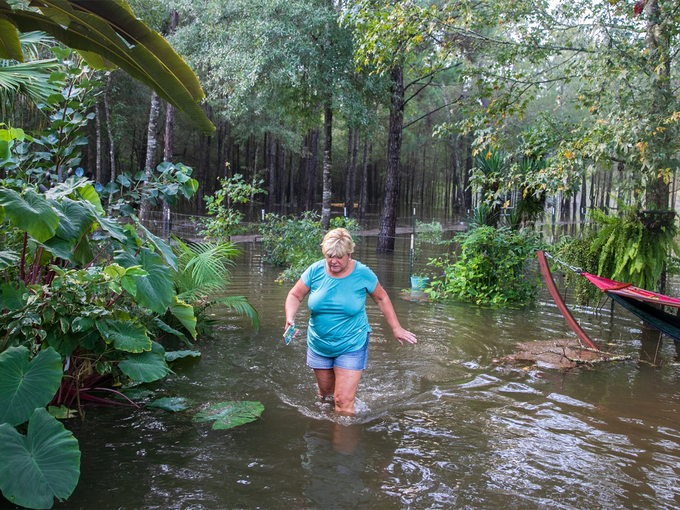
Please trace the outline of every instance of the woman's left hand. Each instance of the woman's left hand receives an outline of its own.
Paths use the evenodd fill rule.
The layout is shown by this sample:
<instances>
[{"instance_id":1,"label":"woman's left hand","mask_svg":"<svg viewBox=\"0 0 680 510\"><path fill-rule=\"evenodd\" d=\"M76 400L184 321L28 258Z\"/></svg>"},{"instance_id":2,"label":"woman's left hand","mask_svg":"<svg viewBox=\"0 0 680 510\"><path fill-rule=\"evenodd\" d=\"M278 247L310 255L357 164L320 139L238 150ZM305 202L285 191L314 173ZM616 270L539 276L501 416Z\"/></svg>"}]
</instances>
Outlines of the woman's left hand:
<instances>
[{"instance_id":1,"label":"woman's left hand","mask_svg":"<svg viewBox=\"0 0 680 510\"><path fill-rule=\"evenodd\" d=\"M417 343L417 340L414 334L400 327L393 330L393 332L395 337L400 344L403 345L403 341L413 344Z\"/></svg>"}]
</instances>

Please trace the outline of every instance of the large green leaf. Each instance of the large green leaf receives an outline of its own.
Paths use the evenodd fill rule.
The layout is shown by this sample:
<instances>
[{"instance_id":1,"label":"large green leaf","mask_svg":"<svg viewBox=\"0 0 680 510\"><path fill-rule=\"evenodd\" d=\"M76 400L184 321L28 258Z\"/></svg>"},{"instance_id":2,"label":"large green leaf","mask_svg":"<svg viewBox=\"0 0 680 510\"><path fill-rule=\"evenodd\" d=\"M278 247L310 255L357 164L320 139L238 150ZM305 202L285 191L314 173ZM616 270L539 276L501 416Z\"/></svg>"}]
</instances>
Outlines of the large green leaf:
<instances>
[{"instance_id":1,"label":"large green leaf","mask_svg":"<svg viewBox=\"0 0 680 510\"><path fill-rule=\"evenodd\" d=\"M165 353L165 358L166 362L173 362L179 359L190 357L200 357L202 353L198 351L186 350L181 351L170 351Z\"/></svg>"},{"instance_id":2,"label":"large green leaf","mask_svg":"<svg viewBox=\"0 0 680 510\"><path fill-rule=\"evenodd\" d=\"M162 409L166 411L175 412L181 411L186 409L194 402L190 399L187 399L183 397L176 397L172 398L168 397L163 397L152 402L146 405L146 407L153 408L158 408Z\"/></svg>"},{"instance_id":3,"label":"large green leaf","mask_svg":"<svg viewBox=\"0 0 680 510\"><path fill-rule=\"evenodd\" d=\"M105 212L100 199L99 195L92 184L88 183L88 184L78 189L78 193L87 201L94 206L99 213L103 215Z\"/></svg>"},{"instance_id":4,"label":"large green leaf","mask_svg":"<svg viewBox=\"0 0 680 510\"><path fill-rule=\"evenodd\" d=\"M59 387L63 373L61 356L51 347L40 352L33 360L29 362L29 350L23 346L9 348L0 355L0 423L6 422L13 426L23 423L29 419L37 407L44 407L51 401Z\"/></svg>"},{"instance_id":5,"label":"large green leaf","mask_svg":"<svg viewBox=\"0 0 680 510\"><path fill-rule=\"evenodd\" d=\"M171 276L170 268L164 265L161 257L146 248L142 248L136 258L126 252L119 252L114 259L118 264L126 268L139 265L149 274L145 276L134 276L137 286L137 293L135 298L139 304L163 315L173 301L174 293Z\"/></svg>"},{"instance_id":6,"label":"large green leaf","mask_svg":"<svg viewBox=\"0 0 680 510\"><path fill-rule=\"evenodd\" d=\"M26 190L23 197L15 191L0 187L0 203L13 226L28 233L31 237L40 242L44 242L54 236L59 222L59 217L52 207L43 196L30 189Z\"/></svg>"},{"instance_id":7,"label":"large green leaf","mask_svg":"<svg viewBox=\"0 0 680 510\"><path fill-rule=\"evenodd\" d=\"M148 336L146 328L141 324L129 321L117 320L115 321L108 321L104 324L99 323L98 327L108 343L114 342L115 348L122 351L137 353L148 351L152 348L152 342Z\"/></svg>"},{"instance_id":8,"label":"large green leaf","mask_svg":"<svg viewBox=\"0 0 680 510\"><path fill-rule=\"evenodd\" d=\"M124 0L107 1L85 0L40 0L32 2L43 13L13 8L5 2L0 2L0 15L12 21L21 32L42 30L71 48L94 53L119 66L131 76L155 90L160 97L182 111L206 133L213 131L214 127L197 102L205 97L194 73L159 34L151 30L137 18Z\"/></svg>"},{"instance_id":9,"label":"large green leaf","mask_svg":"<svg viewBox=\"0 0 680 510\"><path fill-rule=\"evenodd\" d=\"M97 210L96 207L89 202L85 202L84 204L96 218L102 230L106 232L114 238L124 244L128 239L123 228L119 225L116 219L106 217Z\"/></svg>"},{"instance_id":10,"label":"large green leaf","mask_svg":"<svg viewBox=\"0 0 680 510\"><path fill-rule=\"evenodd\" d=\"M16 264L20 257L16 252L10 251L0 251L0 270L3 270Z\"/></svg>"},{"instance_id":11,"label":"large green leaf","mask_svg":"<svg viewBox=\"0 0 680 510\"><path fill-rule=\"evenodd\" d=\"M0 426L0 489L5 497L14 504L36 509L51 508L55 497L62 501L70 496L77 485L80 473L80 453L77 440L57 419L49 415L46 409L36 409L29 420L27 436L20 435L16 429L6 423Z\"/></svg>"},{"instance_id":12,"label":"large green leaf","mask_svg":"<svg viewBox=\"0 0 680 510\"><path fill-rule=\"evenodd\" d=\"M0 58L6 60L15 60L19 62L24 62L24 58L19 37L16 31L9 21L0 18Z\"/></svg>"},{"instance_id":13,"label":"large green leaf","mask_svg":"<svg viewBox=\"0 0 680 510\"><path fill-rule=\"evenodd\" d=\"M145 234L147 242L151 243L163 256L168 264L175 270L177 270L177 258L171 248L164 241L153 234L145 228L135 215L133 217L137 225Z\"/></svg>"},{"instance_id":14,"label":"large green leaf","mask_svg":"<svg viewBox=\"0 0 680 510\"><path fill-rule=\"evenodd\" d=\"M171 371L164 358L164 350L162 346L156 342L152 342L152 350L139 354L130 354L127 359L119 363L118 368L126 375L135 381L150 382L163 378Z\"/></svg>"},{"instance_id":15,"label":"large green leaf","mask_svg":"<svg viewBox=\"0 0 680 510\"><path fill-rule=\"evenodd\" d=\"M194 339L196 338L196 331L195 329L197 321L195 317L193 307L178 299L177 296L173 296L172 302L170 305L170 310L173 316L177 318L191 334Z\"/></svg>"},{"instance_id":16,"label":"large green leaf","mask_svg":"<svg viewBox=\"0 0 680 510\"><path fill-rule=\"evenodd\" d=\"M254 421L261 415L264 410L264 406L259 402L247 401L231 401L211 405L207 410L197 413L193 419L198 422L211 421L215 421L212 428L215 429L228 429Z\"/></svg>"},{"instance_id":17,"label":"large green leaf","mask_svg":"<svg viewBox=\"0 0 680 510\"><path fill-rule=\"evenodd\" d=\"M57 184L52 188L48 189L45 193L46 198L49 200L59 201L64 198L75 193L79 189L89 184L90 180L86 177L78 177L74 175L68 178L63 182Z\"/></svg>"},{"instance_id":18,"label":"large green leaf","mask_svg":"<svg viewBox=\"0 0 680 510\"><path fill-rule=\"evenodd\" d=\"M61 258L62 260L73 261L72 247L70 242L58 236L54 236L54 237L48 240L43 243L38 243L43 247L50 253L55 257Z\"/></svg>"},{"instance_id":19,"label":"large green leaf","mask_svg":"<svg viewBox=\"0 0 680 510\"><path fill-rule=\"evenodd\" d=\"M18 288L11 284L4 283L0 285L0 290L2 297L4 307L12 311L18 310L22 308L27 304L26 293L26 288L23 281L19 281L19 285Z\"/></svg>"},{"instance_id":20,"label":"large green leaf","mask_svg":"<svg viewBox=\"0 0 680 510\"><path fill-rule=\"evenodd\" d=\"M64 240L77 242L92 228L95 218L90 209L81 202L72 200L68 198L64 198L59 202L54 201L53 204L55 210L59 216L60 220L56 233L57 236Z\"/></svg>"}]
</instances>

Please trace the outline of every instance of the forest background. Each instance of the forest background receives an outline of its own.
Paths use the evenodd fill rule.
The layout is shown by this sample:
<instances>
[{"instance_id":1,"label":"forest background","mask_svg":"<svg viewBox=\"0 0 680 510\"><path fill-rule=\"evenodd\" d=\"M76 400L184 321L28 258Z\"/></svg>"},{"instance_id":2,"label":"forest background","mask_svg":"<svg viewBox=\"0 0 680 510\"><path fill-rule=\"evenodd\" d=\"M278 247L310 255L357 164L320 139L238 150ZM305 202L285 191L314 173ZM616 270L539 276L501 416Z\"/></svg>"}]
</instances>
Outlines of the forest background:
<instances>
[{"instance_id":1,"label":"forest background","mask_svg":"<svg viewBox=\"0 0 680 510\"><path fill-rule=\"evenodd\" d=\"M81 166L103 186L127 172L131 175L165 161L179 161L193 168L200 187L190 202L178 203L172 210L184 214L205 214L205 199L219 188L219 179L241 173L247 182L263 178L263 207L269 212L297 212L321 208L323 224L328 224L331 203L345 202L349 216L362 216L370 205L381 211L379 250L391 250L398 211L418 204L427 215L465 213L482 201L505 208L530 194L552 200L565 219L583 217L590 208L616 208L616 200L650 209L673 208L678 149L678 52L679 5L663 0L584 2L496 2L390 3L301 0L172 1L134 0L130 6L143 21L163 35L196 72L207 96L202 107L217 129L207 134L122 71L104 72L92 110L96 117L86 126L88 143ZM29 130L43 127L46 118L22 95L3 105L3 122ZM500 165L483 164L499 153Z\"/></svg>"}]
</instances>

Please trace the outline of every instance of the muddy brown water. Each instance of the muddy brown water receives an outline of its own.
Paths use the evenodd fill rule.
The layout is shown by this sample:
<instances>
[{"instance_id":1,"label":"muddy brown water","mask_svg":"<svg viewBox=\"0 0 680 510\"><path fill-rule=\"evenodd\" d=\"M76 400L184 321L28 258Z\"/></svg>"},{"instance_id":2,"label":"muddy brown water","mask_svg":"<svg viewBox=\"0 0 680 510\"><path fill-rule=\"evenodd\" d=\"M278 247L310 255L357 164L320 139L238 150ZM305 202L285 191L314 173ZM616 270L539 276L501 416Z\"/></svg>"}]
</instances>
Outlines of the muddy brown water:
<instances>
[{"instance_id":1,"label":"muddy brown water","mask_svg":"<svg viewBox=\"0 0 680 510\"><path fill-rule=\"evenodd\" d=\"M257 400L266 408L260 420L228 431L211 430L210 423L193 423L188 417L147 409L89 409L85 421L68 424L81 443L83 473L72 498L54 508L150 509L297 508L673 508L680 506L680 371L675 343L665 337L657 351L657 341L643 338L641 323L617 307L612 321L608 305L596 314L593 310L574 310L575 317L600 346L657 359L657 367L635 361L613 363L561 372L531 367L500 366L493 361L514 351L514 342L570 337L568 328L545 291L534 305L514 310L483 309L457 302L436 304L400 299L400 292L408 286L408 239L399 239L394 255L375 255L375 238L366 238L354 255L373 269L392 298L401 323L419 337L418 345L399 346L370 299L367 308L372 330L368 365L358 390L357 417L337 418L327 404L316 402L314 376L305 366L304 332L309 312L303 304L297 320L302 333L287 347L282 340L284 298L291 285L275 283L279 270L261 263L259 244L247 244L233 272L232 294L245 294L259 310L263 328L254 332L243 319L219 310L214 338L197 341L202 359L176 364L174 375L150 387L159 396L186 396L198 402Z\"/></svg>"}]
</instances>

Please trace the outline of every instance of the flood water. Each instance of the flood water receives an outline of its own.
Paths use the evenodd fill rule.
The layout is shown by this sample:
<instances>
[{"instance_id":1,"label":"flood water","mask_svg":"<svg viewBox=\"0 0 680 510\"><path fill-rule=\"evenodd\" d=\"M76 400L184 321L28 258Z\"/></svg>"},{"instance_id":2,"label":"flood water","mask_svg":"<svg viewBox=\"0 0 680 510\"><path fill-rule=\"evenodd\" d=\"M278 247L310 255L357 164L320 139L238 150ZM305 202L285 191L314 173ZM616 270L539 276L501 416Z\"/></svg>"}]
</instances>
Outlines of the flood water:
<instances>
[{"instance_id":1,"label":"flood water","mask_svg":"<svg viewBox=\"0 0 680 510\"><path fill-rule=\"evenodd\" d=\"M357 247L354 257L372 267L391 297L402 326L418 335L418 344L399 346L370 298L366 307L372 328L368 365L358 389L357 417L337 418L328 405L316 401L314 375L305 365L307 309L304 303L296 319L301 332L288 347L283 344L284 299L292 284L274 282L280 270L260 263L260 244L246 244L233 274L232 295L246 294L260 313L262 328L255 332L245 320L220 311L214 338L199 340L195 347L202 352L202 359L175 364L175 375L149 387L160 397L185 396L201 403L241 400L261 401L266 408L260 420L226 431L211 430L211 423L193 423L189 417L148 409L89 409L83 424L73 419L69 426L79 439L82 452L82 477L70 500L54 508L207 508L600 508L675 508L680 506L680 368L674 363L679 354L672 340L643 340L641 323L618 307L612 321L608 304L598 314L591 310L573 310L578 321L601 347L657 360L657 366L630 360L561 372L499 365L495 360L513 352L515 342L573 337L545 289L536 304L516 310L482 309L462 303L426 303L401 299L400 291L409 286L408 239L399 239L394 255L375 255L376 238L365 238Z\"/></svg>"}]
</instances>

